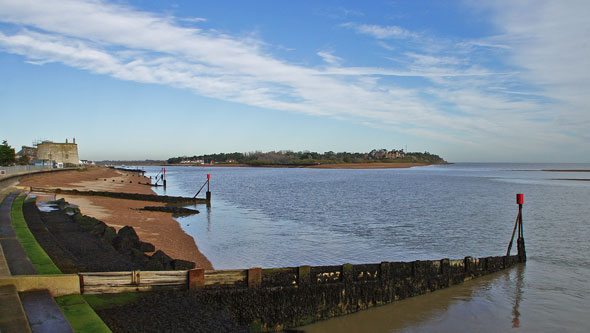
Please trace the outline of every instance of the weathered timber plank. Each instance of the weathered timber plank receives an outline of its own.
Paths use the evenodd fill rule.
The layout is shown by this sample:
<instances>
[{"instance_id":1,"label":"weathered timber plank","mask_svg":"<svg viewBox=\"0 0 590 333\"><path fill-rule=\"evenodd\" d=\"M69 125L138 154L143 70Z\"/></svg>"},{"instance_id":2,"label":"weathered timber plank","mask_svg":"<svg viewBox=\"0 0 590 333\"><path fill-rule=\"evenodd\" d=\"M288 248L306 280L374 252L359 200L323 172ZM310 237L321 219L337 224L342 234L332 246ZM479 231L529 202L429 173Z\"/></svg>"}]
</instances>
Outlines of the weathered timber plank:
<instances>
[{"instance_id":1,"label":"weathered timber plank","mask_svg":"<svg viewBox=\"0 0 590 333\"><path fill-rule=\"evenodd\" d=\"M121 293L133 292L144 291L149 291L153 290L158 289L163 286L143 286L139 286L127 287L90 287L87 289L85 288L84 294L88 294ZM183 285L171 285L165 287L168 289L183 289L186 287Z\"/></svg>"},{"instance_id":2,"label":"weathered timber plank","mask_svg":"<svg viewBox=\"0 0 590 333\"><path fill-rule=\"evenodd\" d=\"M245 281L247 277L247 270L222 270L218 271L206 270L205 273L205 286L209 285L222 284L220 285L229 284L234 284L237 282Z\"/></svg>"},{"instance_id":3,"label":"weathered timber plank","mask_svg":"<svg viewBox=\"0 0 590 333\"><path fill-rule=\"evenodd\" d=\"M458 259L460 260L449 260L450 266L453 267L464 267L464 260L462 259Z\"/></svg>"}]
</instances>

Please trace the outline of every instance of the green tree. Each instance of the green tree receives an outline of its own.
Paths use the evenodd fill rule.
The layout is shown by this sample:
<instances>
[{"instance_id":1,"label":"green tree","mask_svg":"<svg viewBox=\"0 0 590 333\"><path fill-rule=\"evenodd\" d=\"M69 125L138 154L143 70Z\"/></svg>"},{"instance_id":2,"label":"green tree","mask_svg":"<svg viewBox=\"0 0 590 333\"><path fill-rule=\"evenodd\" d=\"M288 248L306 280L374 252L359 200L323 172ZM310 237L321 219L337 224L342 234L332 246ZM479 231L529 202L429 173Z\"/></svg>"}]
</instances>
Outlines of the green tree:
<instances>
[{"instance_id":1,"label":"green tree","mask_svg":"<svg viewBox=\"0 0 590 333\"><path fill-rule=\"evenodd\" d=\"M5 166L12 165L15 161L15 149L8 145L7 140L3 140L2 145L0 145L0 165Z\"/></svg>"},{"instance_id":2,"label":"green tree","mask_svg":"<svg viewBox=\"0 0 590 333\"><path fill-rule=\"evenodd\" d=\"M17 164L22 165L29 165L30 161L30 160L29 156L25 155L24 155L17 159Z\"/></svg>"}]
</instances>

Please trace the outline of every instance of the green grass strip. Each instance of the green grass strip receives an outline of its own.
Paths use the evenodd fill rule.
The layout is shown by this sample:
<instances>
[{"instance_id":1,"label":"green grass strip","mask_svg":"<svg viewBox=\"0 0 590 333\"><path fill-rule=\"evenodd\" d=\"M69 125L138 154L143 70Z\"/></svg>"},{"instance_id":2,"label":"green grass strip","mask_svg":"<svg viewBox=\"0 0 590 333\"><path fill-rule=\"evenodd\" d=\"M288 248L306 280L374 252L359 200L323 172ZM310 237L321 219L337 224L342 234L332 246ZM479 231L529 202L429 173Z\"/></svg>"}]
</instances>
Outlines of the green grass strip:
<instances>
[{"instance_id":1,"label":"green grass strip","mask_svg":"<svg viewBox=\"0 0 590 333\"><path fill-rule=\"evenodd\" d=\"M23 206L25 195L20 195L14 201L12 207L11 216L14 230L18 239L38 273L39 274L60 274L62 273L57 266L53 263L51 259L38 243L25 221L23 213Z\"/></svg>"},{"instance_id":2,"label":"green grass strip","mask_svg":"<svg viewBox=\"0 0 590 333\"><path fill-rule=\"evenodd\" d=\"M60 274L62 273L52 261L36 240L25 221L22 208L25 201L25 196L21 195L14 200L11 213L12 220L14 229L18 239L39 274ZM56 302L75 332L112 332L108 327L94 311L81 295L68 295L55 298ZM36 199L28 199L33 201Z\"/></svg>"},{"instance_id":3,"label":"green grass strip","mask_svg":"<svg viewBox=\"0 0 590 333\"><path fill-rule=\"evenodd\" d=\"M55 298L55 300L75 332L112 332L108 327L85 300L83 296L79 295L68 295Z\"/></svg>"},{"instance_id":4,"label":"green grass strip","mask_svg":"<svg viewBox=\"0 0 590 333\"><path fill-rule=\"evenodd\" d=\"M113 307L125 305L134 301L143 296L141 293L123 293L119 294L108 294L86 295L82 296L94 310L108 309Z\"/></svg>"}]
</instances>

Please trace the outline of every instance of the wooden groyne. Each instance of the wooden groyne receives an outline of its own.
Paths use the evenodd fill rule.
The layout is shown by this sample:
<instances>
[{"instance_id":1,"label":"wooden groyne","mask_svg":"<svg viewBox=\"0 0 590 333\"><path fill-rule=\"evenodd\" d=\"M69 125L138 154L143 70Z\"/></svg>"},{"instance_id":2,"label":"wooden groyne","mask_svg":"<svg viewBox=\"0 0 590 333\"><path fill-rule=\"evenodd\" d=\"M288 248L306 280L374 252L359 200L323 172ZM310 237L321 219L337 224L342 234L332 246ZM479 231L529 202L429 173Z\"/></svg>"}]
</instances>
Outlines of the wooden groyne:
<instances>
[{"instance_id":1,"label":"wooden groyne","mask_svg":"<svg viewBox=\"0 0 590 333\"><path fill-rule=\"evenodd\" d=\"M370 264L327 266L308 266L273 268L256 268L236 270L210 270L196 269L185 271L142 271L91 273L80 273L80 292L86 294L119 293L160 290L164 289L189 290L191 297L197 297L203 302L213 304L225 304L233 309L240 321L254 323L258 330L277 330L304 325L315 321L346 314L438 290L511 267L526 260L522 255L479 258L449 259L404 262L386 262Z\"/></svg>"},{"instance_id":2,"label":"wooden groyne","mask_svg":"<svg viewBox=\"0 0 590 333\"><path fill-rule=\"evenodd\" d=\"M211 200L201 198L158 195L154 194L145 194L101 191L84 191L75 189L71 190L56 188L55 189L49 188L43 188L31 187L30 190L36 192L46 192L50 193L74 195L85 196L98 196L122 199L143 201L162 202L168 204L173 204L180 205L184 204L188 205L193 204L207 204Z\"/></svg>"},{"instance_id":3,"label":"wooden groyne","mask_svg":"<svg viewBox=\"0 0 590 333\"><path fill-rule=\"evenodd\" d=\"M422 260L409 262L384 262L376 264L347 264L335 266L308 266L273 268L257 268L230 270L212 270L196 269L180 271L140 271L79 273L82 293L90 294L105 293L119 293L162 289L168 286L173 289L185 289L194 290L205 288L282 288L329 285L343 283L393 282L400 283L410 282L412 287L416 287L416 283L423 285L412 292L407 292L403 298L443 288L511 267L524 260L518 255L479 258L467 257L463 259ZM390 301L400 298L394 297Z\"/></svg>"},{"instance_id":4,"label":"wooden groyne","mask_svg":"<svg viewBox=\"0 0 590 333\"><path fill-rule=\"evenodd\" d=\"M139 174L144 175L146 171L142 169L136 168L128 168L122 167L108 166L108 168L128 172L138 173Z\"/></svg>"}]
</instances>

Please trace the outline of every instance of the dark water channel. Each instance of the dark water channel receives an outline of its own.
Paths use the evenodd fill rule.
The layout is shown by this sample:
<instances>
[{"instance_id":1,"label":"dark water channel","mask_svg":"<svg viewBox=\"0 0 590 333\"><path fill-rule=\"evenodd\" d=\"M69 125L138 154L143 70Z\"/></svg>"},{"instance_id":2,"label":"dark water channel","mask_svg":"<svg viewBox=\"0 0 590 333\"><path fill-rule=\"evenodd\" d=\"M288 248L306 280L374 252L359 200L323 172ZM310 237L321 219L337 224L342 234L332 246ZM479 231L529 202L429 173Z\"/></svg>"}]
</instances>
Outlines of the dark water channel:
<instances>
[{"instance_id":1,"label":"dark water channel","mask_svg":"<svg viewBox=\"0 0 590 333\"><path fill-rule=\"evenodd\" d=\"M513 328L525 331L584 331L590 307L590 258L590 182L554 179L590 179L590 172L546 172L542 169L590 169L590 164L455 164L407 169L363 170L325 170L315 169L167 167L168 195L193 196L205 180L207 173L211 174L212 208L200 206L201 214L178 219L184 230L195 238L200 250L209 258L216 269L310 265L336 265L346 263L377 263L383 261L475 257L505 254L517 211L515 193L525 193L524 230L529 260L527 264L455 287L359 313L318 323L304 328L310 332L466 331L502 331ZM154 176L161 168L145 167Z\"/></svg>"}]
</instances>

